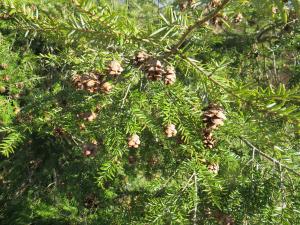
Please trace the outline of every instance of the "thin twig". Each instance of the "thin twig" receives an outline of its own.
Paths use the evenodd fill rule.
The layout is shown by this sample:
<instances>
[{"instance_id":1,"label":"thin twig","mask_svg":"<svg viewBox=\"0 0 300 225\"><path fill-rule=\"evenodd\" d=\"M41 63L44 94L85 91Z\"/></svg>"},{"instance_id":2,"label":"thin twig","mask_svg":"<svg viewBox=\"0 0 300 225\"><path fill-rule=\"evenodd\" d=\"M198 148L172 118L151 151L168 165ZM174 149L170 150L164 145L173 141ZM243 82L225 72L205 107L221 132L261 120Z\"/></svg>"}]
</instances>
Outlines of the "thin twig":
<instances>
[{"instance_id":1,"label":"thin twig","mask_svg":"<svg viewBox=\"0 0 300 225\"><path fill-rule=\"evenodd\" d=\"M131 83L129 83L129 84L126 91L124 96L122 100L121 109L123 109L125 104L126 99L129 93L131 85Z\"/></svg>"},{"instance_id":2,"label":"thin twig","mask_svg":"<svg viewBox=\"0 0 300 225\"><path fill-rule=\"evenodd\" d=\"M190 25L182 35L176 44L172 47L170 51L166 53L165 58L167 58L174 54L178 52L179 49L184 42L188 37L196 28L200 27L208 21L215 17L226 5L230 0L224 0L221 5L217 7L217 8L202 19L198 19L194 24Z\"/></svg>"},{"instance_id":3,"label":"thin twig","mask_svg":"<svg viewBox=\"0 0 300 225\"><path fill-rule=\"evenodd\" d=\"M276 164L280 167L285 169L291 172L300 177L300 173L289 167L283 164L278 160L268 155L257 148L251 143L247 140L244 138L240 136L239 138L246 144L253 149L259 154L265 158L266 159Z\"/></svg>"},{"instance_id":4,"label":"thin twig","mask_svg":"<svg viewBox=\"0 0 300 225\"><path fill-rule=\"evenodd\" d=\"M197 225L197 214L198 198L198 190L197 181L198 181L196 172L194 170L195 177L194 175L194 180L195 194L194 199L195 197L194 202L194 213L193 224L196 225Z\"/></svg>"}]
</instances>

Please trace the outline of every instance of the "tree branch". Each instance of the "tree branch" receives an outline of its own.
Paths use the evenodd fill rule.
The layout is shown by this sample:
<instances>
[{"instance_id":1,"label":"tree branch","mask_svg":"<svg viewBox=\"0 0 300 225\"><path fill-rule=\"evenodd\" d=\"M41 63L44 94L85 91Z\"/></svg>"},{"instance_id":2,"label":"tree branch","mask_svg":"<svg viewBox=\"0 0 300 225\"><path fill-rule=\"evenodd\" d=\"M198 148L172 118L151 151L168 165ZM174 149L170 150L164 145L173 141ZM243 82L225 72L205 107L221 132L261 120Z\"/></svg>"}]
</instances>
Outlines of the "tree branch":
<instances>
[{"instance_id":1,"label":"tree branch","mask_svg":"<svg viewBox=\"0 0 300 225\"><path fill-rule=\"evenodd\" d=\"M174 54L178 52L179 49L184 42L187 38L196 28L200 27L206 22L215 17L226 5L230 0L224 0L223 3L205 17L202 19L198 19L194 24L190 25L187 29L182 35L177 43L172 47L170 51L166 53L165 58L167 58Z\"/></svg>"},{"instance_id":2,"label":"tree branch","mask_svg":"<svg viewBox=\"0 0 300 225\"><path fill-rule=\"evenodd\" d=\"M239 137L243 142L254 150L259 154L263 156L266 159L278 165L280 167L278 168L283 168L291 172L300 177L300 173L289 167L283 164L278 160L274 158L273 158L260 150L254 146L254 145L244 138L240 136Z\"/></svg>"},{"instance_id":3,"label":"tree branch","mask_svg":"<svg viewBox=\"0 0 300 225\"><path fill-rule=\"evenodd\" d=\"M189 63L190 64L197 70L205 75L209 81L213 83L218 86L226 92L232 96L242 101L255 109L259 112L267 114L273 116L280 116L280 117L288 120L289 119L288 115L281 115L274 111L270 111L266 108L261 108L263 107L258 105L252 100L253 101L244 98L235 93L227 87L222 84L218 81L214 79L213 80L212 74L213 76L216 71L214 71L210 73L204 70L197 65L192 59L185 56L181 54L182 59ZM296 121L291 121L291 123L296 125L298 124L298 120L294 120Z\"/></svg>"}]
</instances>

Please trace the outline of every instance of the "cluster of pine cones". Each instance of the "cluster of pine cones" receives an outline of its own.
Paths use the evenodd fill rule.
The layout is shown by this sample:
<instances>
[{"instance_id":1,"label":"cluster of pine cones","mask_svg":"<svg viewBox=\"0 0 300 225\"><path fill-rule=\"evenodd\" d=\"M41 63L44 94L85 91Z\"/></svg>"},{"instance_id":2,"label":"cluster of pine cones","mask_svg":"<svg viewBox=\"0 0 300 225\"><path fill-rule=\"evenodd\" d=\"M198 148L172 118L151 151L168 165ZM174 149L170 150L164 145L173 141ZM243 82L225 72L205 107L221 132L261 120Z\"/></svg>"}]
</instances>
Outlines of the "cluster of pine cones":
<instances>
[{"instance_id":1,"label":"cluster of pine cones","mask_svg":"<svg viewBox=\"0 0 300 225\"><path fill-rule=\"evenodd\" d=\"M205 110L203 114L203 121L205 125L205 127L203 130L203 142L206 147L210 149L212 149L213 148L215 144L215 140L213 137L213 131L217 129L221 126L224 125L224 121L226 118L224 111L221 107L215 104L210 104Z\"/></svg>"},{"instance_id":2,"label":"cluster of pine cones","mask_svg":"<svg viewBox=\"0 0 300 225\"><path fill-rule=\"evenodd\" d=\"M84 90L90 93L95 93L100 91L103 93L108 94L112 91L113 87L113 86L110 82L106 81L103 80L103 76L100 73L96 72L92 72L81 75L77 75L73 77L73 83L77 90ZM107 73L112 76L116 76L120 75L123 71L124 70L121 65L118 61L111 61L107 68Z\"/></svg>"},{"instance_id":3,"label":"cluster of pine cones","mask_svg":"<svg viewBox=\"0 0 300 225\"><path fill-rule=\"evenodd\" d=\"M159 60L149 56L148 54L142 51L136 54L134 60L134 64L140 67L146 74L147 79L152 81L156 81L163 80L166 85L170 85L175 83L176 79L176 73L174 68L168 65L165 69L160 60Z\"/></svg>"}]
</instances>

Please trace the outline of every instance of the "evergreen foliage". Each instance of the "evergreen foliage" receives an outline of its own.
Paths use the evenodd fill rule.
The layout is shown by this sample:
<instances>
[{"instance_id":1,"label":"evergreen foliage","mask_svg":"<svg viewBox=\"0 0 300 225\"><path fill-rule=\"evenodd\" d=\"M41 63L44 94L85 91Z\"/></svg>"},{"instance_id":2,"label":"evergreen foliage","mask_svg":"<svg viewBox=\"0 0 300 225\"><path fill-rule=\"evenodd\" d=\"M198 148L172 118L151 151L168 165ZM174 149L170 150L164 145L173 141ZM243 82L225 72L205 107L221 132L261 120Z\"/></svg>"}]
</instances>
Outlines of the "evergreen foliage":
<instances>
[{"instance_id":1,"label":"evergreen foliage","mask_svg":"<svg viewBox=\"0 0 300 225\"><path fill-rule=\"evenodd\" d=\"M1 0L0 5L0 204L0 224L24 225L35 224L261 224L300 224L300 137L300 62L299 1L265 0L219 0L172 1L128 0L124 1L86 0L55 1L51 0Z\"/></svg>"}]
</instances>

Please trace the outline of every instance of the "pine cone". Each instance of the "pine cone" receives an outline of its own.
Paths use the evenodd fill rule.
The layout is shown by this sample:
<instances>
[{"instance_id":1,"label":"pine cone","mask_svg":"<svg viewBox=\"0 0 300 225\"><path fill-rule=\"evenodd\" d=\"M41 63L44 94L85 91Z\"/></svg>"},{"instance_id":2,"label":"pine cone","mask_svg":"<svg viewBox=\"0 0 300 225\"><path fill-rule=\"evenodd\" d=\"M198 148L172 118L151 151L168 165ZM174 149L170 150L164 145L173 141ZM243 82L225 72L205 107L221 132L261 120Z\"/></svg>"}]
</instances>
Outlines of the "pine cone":
<instances>
[{"instance_id":1,"label":"pine cone","mask_svg":"<svg viewBox=\"0 0 300 225\"><path fill-rule=\"evenodd\" d=\"M149 56L146 52L142 51L140 52L138 52L135 57L134 59L135 63L135 65L140 65L144 63L149 57Z\"/></svg>"},{"instance_id":2,"label":"pine cone","mask_svg":"<svg viewBox=\"0 0 300 225\"><path fill-rule=\"evenodd\" d=\"M206 129L211 130L217 129L220 126L224 125L224 121L226 118L226 117L222 108L215 104L210 104L206 109L203 115L203 121L206 125Z\"/></svg>"},{"instance_id":3,"label":"pine cone","mask_svg":"<svg viewBox=\"0 0 300 225\"><path fill-rule=\"evenodd\" d=\"M203 121L205 124L205 128L203 131L203 142L206 147L211 149L214 147L215 143L215 141L212 134L213 130L217 129L220 126L224 125L224 121L226 118L226 117L222 108L215 104L210 104L205 110L203 114Z\"/></svg>"},{"instance_id":4,"label":"pine cone","mask_svg":"<svg viewBox=\"0 0 300 225\"><path fill-rule=\"evenodd\" d=\"M112 84L111 84L108 82L104 82L101 86L100 88L103 93L108 94L111 92L113 87Z\"/></svg>"},{"instance_id":5,"label":"pine cone","mask_svg":"<svg viewBox=\"0 0 300 225\"><path fill-rule=\"evenodd\" d=\"M117 76L121 74L124 70L119 62L114 60L113 62L112 60L108 66L108 71L110 75Z\"/></svg>"},{"instance_id":6,"label":"pine cone","mask_svg":"<svg viewBox=\"0 0 300 225\"><path fill-rule=\"evenodd\" d=\"M6 70L8 68L8 64L4 63L0 64L0 69L2 70Z\"/></svg>"},{"instance_id":7,"label":"pine cone","mask_svg":"<svg viewBox=\"0 0 300 225\"><path fill-rule=\"evenodd\" d=\"M97 92L99 89L99 85L100 83L97 75L93 73L89 73L89 74L80 75L76 75L73 79L73 82L75 86L78 90L85 90L91 93Z\"/></svg>"},{"instance_id":8,"label":"pine cone","mask_svg":"<svg viewBox=\"0 0 300 225\"><path fill-rule=\"evenodd\" d=\"M176 128L174 124L170 124L166 127L165 131L165 135L166 133L167 137L171 138L169 137L175 137L177 133L177 132Z\"/></svg>"},{"instance_id":9,"label":"pine cone","mask_svg":"<svg viewBox=\"0 0 300 225\"><path fill-rule=\"evenodd\" d=\"M162 79L162 76L164 72L163 67L160 61L155 59L150 59L146 67L147 77L150 80L157 81Z\"/></svg>"},{"instance_id":10,"label":"pine cone","mask_svg":"<svg viewBox=\"0 0 300 225\"><path fill-rule=\"evenodd\" d=\"M140 144L140 139L138 135L135 134L131 136L128 138L128 147L138 148Z\"/></svg>"},{"instance_id":11,"label":"pine cone","mask_svg":"<svg viewBox=\"0 0 300 225\"><path fill-rule=\"evenodd\" d=\"M206 148L213 149L214 146L216 141L215 140L213 137L212 132L211 130L204 130L203 135L203 142Z\"/></svg>"},{"instance_id":12,"label":"pine cone","mask_svg":"<svg viewBox=\"0 0 300 225\"><path fill-rule=\"evenodd\" d=\"M243 18L243 15L240 13L239 13L235 16L234 20L234 24L235 22L236 24L242 22Z\"/></svg>"},{"instance_id":13,"label":"pine cone","mask_svg":"<svg viewBox=\"0 0 300 225\"><path fill-rule=\"evenodd\" d=\"M171 85L175 83L176 79L176 73L173 67L168 66L166 69L164 76L164 83L167 85Z\"/></svg>"},{"instance_id":14,"label":"pine cone","mask_svg":"<svg viewBox=\"0 0 300 225\"><path fill-rule=\"evenodd\" d=\"M218 174L219 170L219 165L215 163L208 165L207 167L209 171L215 174Z\"/></svg>"}]
</instances>

